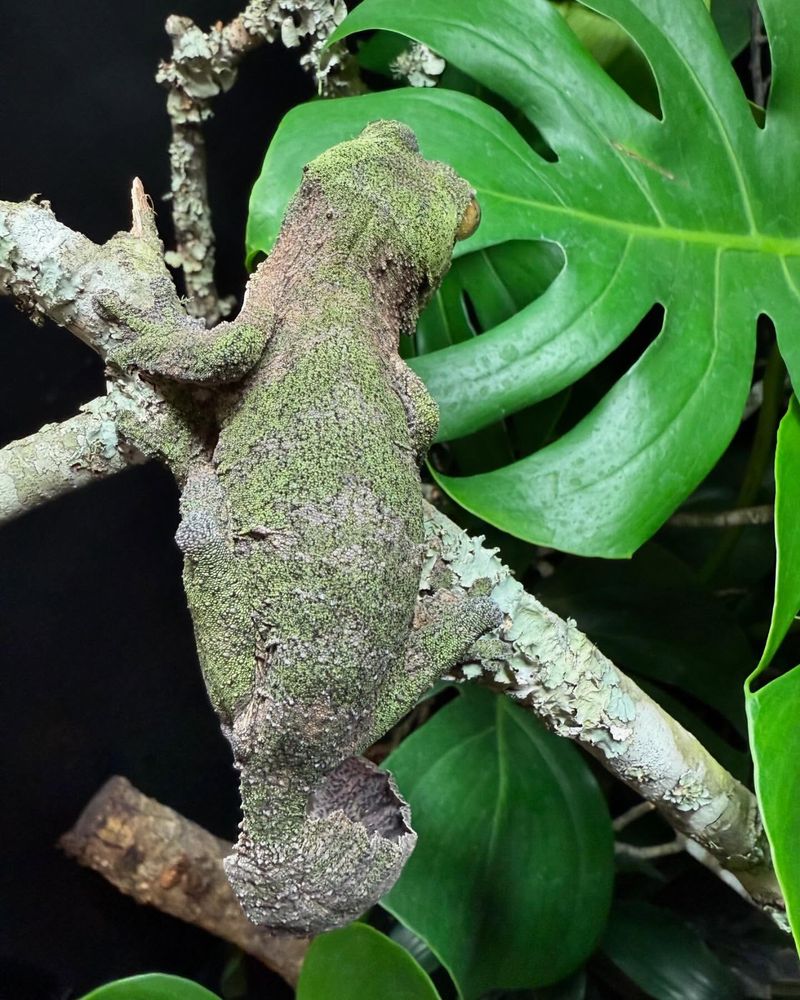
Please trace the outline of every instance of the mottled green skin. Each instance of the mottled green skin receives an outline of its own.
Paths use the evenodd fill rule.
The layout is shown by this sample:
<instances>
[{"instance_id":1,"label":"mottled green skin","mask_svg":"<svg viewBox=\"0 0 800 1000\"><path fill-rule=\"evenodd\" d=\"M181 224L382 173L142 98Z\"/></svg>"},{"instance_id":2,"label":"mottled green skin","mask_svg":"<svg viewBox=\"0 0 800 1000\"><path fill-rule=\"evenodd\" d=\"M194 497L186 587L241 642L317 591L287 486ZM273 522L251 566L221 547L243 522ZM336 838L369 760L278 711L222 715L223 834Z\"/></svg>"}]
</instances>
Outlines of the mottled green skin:
<instances>
[{"instance_id":1,"label":"mottled green skin","mask_svg":"<svg viewBox=\"0 0 800 1000\"><path fill-rule=\"evenodd\" d=\"M217 397L217 440L198 450L187 471L178 541L185 554L184 578L208 692L228 734L241 775L243 822L239 844L225 867L244 909L256 922L300 932L319 931L354 918L393 883L414 843L407 809L387 776L354 759L383 734L497 617L491 600L416 605L424 540L418 464L435 433L438 413L422 384L397 356L400 331L413 329L420 303L436 288L448 266L455 238L472 201L472 191L448 167L423 160L410 129L383 121L370 126L356 139L333 148L308 166L274 251L253 280L239 320L203 334L160 331L150 323L119 352L118 363L205 386L247 376ZM238 322L246 345L226 351ZM254 328L264 347L253 366Z\"/></svg>"}]
</instances>

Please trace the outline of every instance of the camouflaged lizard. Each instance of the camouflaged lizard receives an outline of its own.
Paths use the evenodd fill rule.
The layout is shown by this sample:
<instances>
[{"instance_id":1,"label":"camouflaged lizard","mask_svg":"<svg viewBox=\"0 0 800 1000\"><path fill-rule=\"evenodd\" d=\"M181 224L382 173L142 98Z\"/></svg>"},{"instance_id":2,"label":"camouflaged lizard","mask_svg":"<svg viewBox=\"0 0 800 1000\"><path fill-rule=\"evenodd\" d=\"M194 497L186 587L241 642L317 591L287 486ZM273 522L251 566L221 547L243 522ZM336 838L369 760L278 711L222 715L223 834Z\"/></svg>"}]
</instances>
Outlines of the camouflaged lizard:
<instances>
[{"instance_id":1,"label":"camouflaged lizard","mask_svg":"<svg viewBox=\"0 0 800 1000\"><path fill-rule=\"evenodd\" d=\"M408 127L386 121L370 124L357 138L328 150L308 165L272 253L252 277L240 317L206 332L165 299L146 311L106 301L104 306L125 333L110 360L116 369L152 380L172 403L176 416L165 424L123 426L122 431L145 453L166 458L183 488L177 541L184 554L184 580L205 681L240 771L243 817L239 841L226 863L227 875L247 915L257 924L298 933L315 933L353 920L393 885L415 843L407 807L389 776L358 756L404 715L431 684L448 671L483 632L499 623L499 611L489 598L457 599L449 592L418 601L423 531L418 465L434 436L439 415L423 384L398 356L398 336L413 331L417 315L448 269L454 240L470 235L479 219L472 189L446 165L424 160Z\"/></svg>"}]
</instances>

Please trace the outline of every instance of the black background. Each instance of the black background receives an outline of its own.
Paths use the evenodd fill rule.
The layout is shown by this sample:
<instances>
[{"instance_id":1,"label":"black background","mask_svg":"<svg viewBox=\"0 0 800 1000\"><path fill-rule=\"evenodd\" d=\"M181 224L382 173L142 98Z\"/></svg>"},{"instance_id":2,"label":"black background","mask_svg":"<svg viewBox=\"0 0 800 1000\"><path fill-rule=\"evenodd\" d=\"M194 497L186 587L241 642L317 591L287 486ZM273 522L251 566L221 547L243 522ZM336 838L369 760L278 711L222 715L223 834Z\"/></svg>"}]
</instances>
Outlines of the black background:
<instances>
[{"instance_id":1,"label":"black background","mask_svg":"<svg viewBox=\"0 0 800 1000\"><path fill-rule=\"evenodd\" d=\"M180 558L172 539L177 523L176 493L168 475L150 465L112 478L0 528L0 781L2 837L0 844L0 999L72 998L109 979L153 970L186 975L216 991L231 949L205 934L125 899L99 877L65 859L54 845L101 783L114 772L221 836L235 838L239 801L228 748L219 732L202 685L180 579ZM51 201L59 220L99 242L130 225L129 190L135 174L155 200L162 236L171 244L168 203L168 124L164 108L165 92L154 83L155 66L170 51L162 23L170 12L191 15L202 27L237 14L243 0L151 0L142 5L101 0L17 2L0 0L0 199L21 200L37 191ZM243 244L248 195L274 128L289 107L313 94L292 53L276 45L248 57L234 91L215 102L216 118L207 128L212 205L219 246L218 280L223 293L240 295L244 283ZM52 323L38 330L0 297L0 445L68 416L104 389L102 366L90 350ZM248 963L248 980L262 998L290 996L278 980Z\"/></svg>"}]
</instances>

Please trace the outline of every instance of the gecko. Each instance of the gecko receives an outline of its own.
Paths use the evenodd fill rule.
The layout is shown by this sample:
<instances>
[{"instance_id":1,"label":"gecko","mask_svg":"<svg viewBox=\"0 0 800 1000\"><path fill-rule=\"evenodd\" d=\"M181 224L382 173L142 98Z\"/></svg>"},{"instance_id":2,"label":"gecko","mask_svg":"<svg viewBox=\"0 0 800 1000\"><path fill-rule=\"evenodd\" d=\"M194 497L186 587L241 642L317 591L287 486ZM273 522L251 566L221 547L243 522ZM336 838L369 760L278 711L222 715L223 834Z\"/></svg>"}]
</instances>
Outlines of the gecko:
<instances>
[{"instance_id":1,"label":"gecko","mask_svg":"<svg viewBox=\"0 0 800 1000\"><path fill-rule=\"evenodd\" d=\"M437 431L438 409L423 383L398 354L399 337L413 333L419 311L432 296L450 265L454 242L474 232L480 215L473 189L448 166L422 157L413 130L398 122L378 121L308 163L271 253L251 277L239 317L207 330L193 323L165 297L147 310L107 301L104 306L123 332L109 362L117 371L158 384L177 415L167 424L121 426L123 435L148 455L167 456L181 488L181 519L176 538L184 559L184 584L204 680L239 770L242 810L239 839L224 868L245 914L257 925L295 934L314 934L354 920L394 884L416 842L409 811L391 775L362 757L502 616L490 597L462 597L446 590L420 599L418 590L424 550L420 465Z\"/></svg>"}]
</instances>

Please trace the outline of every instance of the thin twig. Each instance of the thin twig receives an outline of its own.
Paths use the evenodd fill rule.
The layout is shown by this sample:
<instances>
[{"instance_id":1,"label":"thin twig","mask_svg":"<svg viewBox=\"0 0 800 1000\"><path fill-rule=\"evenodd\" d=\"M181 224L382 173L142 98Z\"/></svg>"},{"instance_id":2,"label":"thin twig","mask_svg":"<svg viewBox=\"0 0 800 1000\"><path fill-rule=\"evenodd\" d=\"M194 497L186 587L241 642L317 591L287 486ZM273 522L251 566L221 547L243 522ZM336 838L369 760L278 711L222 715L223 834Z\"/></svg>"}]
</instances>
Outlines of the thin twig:
<instances>
[{"instance_id":1,"label":"thin twig","mask_svg":"<svg viewBox=\"0 0 800 1000\"><path fill-rule=\"evenodd\" d=\"M626 857L637 860L654 860L684 852L713 873L739 896L752 904L752 898L735 874L723 867L717 858L695 841L681 834L676 834L674 840L659 845L639 846L619 841L615 842L615 854L619 857ZM786 931L784 915L778 915L778 923Z\"/></svg>"},{"instance_id":2,"label":"thin twig","mask_svg":"<svg viewBox=\"0 0 800 1000\"><path fill-rule=\"evenodd\" d=\"M215 240L209 203L203 123L213 116L210 100L234 86L239 64L246 54L280 36L284 46L293 47L308 38L311 50L302 56L299 63L313 73L321 89L344 93L354 89L355 63L342 48L336 48L323 60L323 43L347 13L343 0L250 0L246 8L228 24L218 23L205 33L190 18L173 15L167 19L166 30L172 42L172 59L160 64L156 79L168 88L167 109L171 124L172 136L169 151L171 167L171 194L176 250L166 256L169 264L182 268L190 314L212 326L232 310L232 301L220 300L214 280Z\"/></svg>"},{"instance_id":3,"label":"thin twig","mask_svg":"<svg viewBox=\"0 0 800 1000\"><path fill-rule=\"evenodd\" d=\"M673 840L663 844L644 846L635 845L619 841L615 843L615 852L618 856L622 856L640 860L652 860L681 853L685 850L686 838L678 834Z\"/></svg>"},{"instance_id":4,"label":"thin twig","mask_svg":"<svg viewBox=\"0 0 800 1000\"><path fill-rule=\"evenodd\" d=\"M652 802L646 801L642 801L614 819L612 825L615 832L619 832L640 818L651 813L655 808Z\"/></svg>"},{"instance_id":5,"label":"thin twig","mask_svg":"<svg viewBox=\"0 0 800 1000\"><path fill-rule=\"evenodd\" d=\"M769 504L712 512L707 511L687 512L681 512L672 516L667 523L672 527L685 528L721 528L771 524L774 519L774 513L773 506Z\"/></svg>"}]
</instances>

